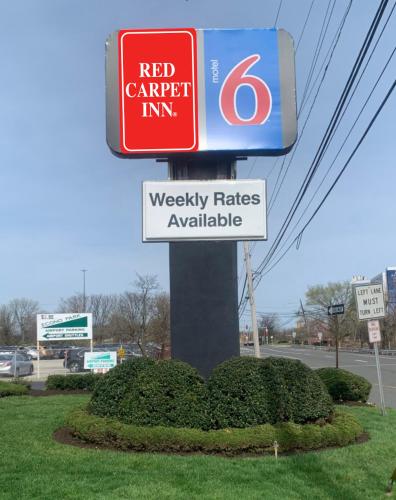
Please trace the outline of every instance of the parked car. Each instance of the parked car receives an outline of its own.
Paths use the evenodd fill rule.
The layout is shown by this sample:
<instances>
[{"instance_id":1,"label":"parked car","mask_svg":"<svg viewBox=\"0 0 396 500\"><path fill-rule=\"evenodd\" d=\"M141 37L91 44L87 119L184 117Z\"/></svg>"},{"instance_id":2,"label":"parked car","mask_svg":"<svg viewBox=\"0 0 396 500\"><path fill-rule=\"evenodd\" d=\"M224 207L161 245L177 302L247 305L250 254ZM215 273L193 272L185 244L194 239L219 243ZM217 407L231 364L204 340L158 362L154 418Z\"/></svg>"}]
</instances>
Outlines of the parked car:
<instances>
[{"instance_id":1,"label":"parked car","mask_svg":"<svg viewBox=\"0 0 396 500\"><path fill-rule=\"evenodd\" d=\"M0 352L0 375L4 376L17 377L24 375L32 375L34 370L33 364L31 360L29 360L22 354L14 351L14 352L8 353Z\"/></svg>"},{"instance_id":2,"label":"parked car","mask_svg":"<svg viewBox=\"0 0 396 500\"><path fill-rule=\"evenodd\" d=\"M84 369L84 353L89 351L89 349L79 348L75 349L68 349L65 353L63 364L64 368L69 369L70 372L75 373L86 371L89 371Z\"/></svg>"},{"instance_id":3,"label":"parked car","mask_svg":"<svg viewBox=\"0 0 396 500\"><path fill-rule=\"evenodd\" d=\"M36 347L29 346L25 348L27 354L31 356L31 359L37 360L38 358L38 352Z\"/></svg>"},{"instance_id":4,"label":"parked car","mask_svg":"<svg viewBox=\"0 0 396 500\"><path fill-rule=\"evenodd\" d=\"M4 346L0 347L0 354L12 354L12 355L16 352L26 360L30 361L32 359L31 355L27 352L26 348L22 347L14 346Z\"/></svg>"}]
</instances>

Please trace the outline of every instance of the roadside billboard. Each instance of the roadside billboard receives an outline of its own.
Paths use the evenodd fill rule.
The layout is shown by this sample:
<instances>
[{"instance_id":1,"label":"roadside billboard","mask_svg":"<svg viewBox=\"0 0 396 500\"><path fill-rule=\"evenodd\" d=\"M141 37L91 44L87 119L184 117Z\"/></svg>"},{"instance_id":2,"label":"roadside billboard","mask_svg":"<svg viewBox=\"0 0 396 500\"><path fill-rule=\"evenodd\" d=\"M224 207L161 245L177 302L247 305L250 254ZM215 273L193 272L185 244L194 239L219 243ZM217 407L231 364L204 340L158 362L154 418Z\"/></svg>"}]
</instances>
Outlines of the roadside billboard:
<instances>
[{"instance_id":1,"label":"roadside billboard","mask_svg":"<svg viewBox=\"0 0 396 500\"><path fill-rule=\"evenodd\" d=\"M216 152L253 155L278 155L287 153L295 142L297 134L294 56L293 40L285 30L271 29L199 30L192 28L178 29L134 29L117 31L108 38L106 45L106 94L107 142L114 153L124 157L168 157L178 153L194 154Z\"/></svg>"},{"instance_id":2,"label":"roadside billboard","mask_svg":"<svg viewBox=\"0 0 396 500\"><path fill-rule=\"evenodd\" d=\"M61 314L37 314L37 341L58 341L81 340L92 340L92 313L63 313Z\"/></svg>"}]
</instances>

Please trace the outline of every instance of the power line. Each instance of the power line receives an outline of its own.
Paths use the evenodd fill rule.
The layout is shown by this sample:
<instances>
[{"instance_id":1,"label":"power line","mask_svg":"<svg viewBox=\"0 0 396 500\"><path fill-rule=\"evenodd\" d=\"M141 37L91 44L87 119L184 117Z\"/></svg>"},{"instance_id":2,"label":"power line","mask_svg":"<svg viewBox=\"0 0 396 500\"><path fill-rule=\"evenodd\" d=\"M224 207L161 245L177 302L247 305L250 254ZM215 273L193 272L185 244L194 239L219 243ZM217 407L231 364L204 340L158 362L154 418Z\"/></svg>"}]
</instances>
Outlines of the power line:
<instances>
[{"instance_id":1,"label":"power line","mask_svg":"<svg viewBox=\"0 0 396 500\"><path fill-rule=\"evenodd\" d=\"M258 268L259 272L273 255L280 243L306 192L318 168L324 153L324 150L329 140L337 122L346 100L367 52L387 4L389 0L382 0L366 36L341 95L328 125L305 178L293 203L269 251Z\"/></svg>"},{"instance_id":2,"label":"power line","mask_svg":"<svg viewBox=\"0 0 396 500\"><path fill-rule=\"evenodd\" d=\"M338 122L341 113L345 105L346 100L356 79L358 73L363 62L388 3L388 0L382 0L371 23L347 81L319 146L313 160L294 201L270 249L258 268L255 278L255 288L257 287L262 277L264 268L266 267L279 246L298 208L301 203L308 188L318 168L329 143L332 137L332 133ZM245 306L246 308L246 299L243 305L243 294L239 306L240 313L242 313Z\"/></svg>"},{"instance_id":3,"label":"power line","mask_svg":"<svg viewBox=\"0 0 396 500\"><path fill-rule=\"evenodd\" d=\"M327 32L334 9L335 5L335 0L333 0L333 3L331 7L331 1L329 1L322 25L318 41L315 50L314 55L308 75L301 102L301 107L303 106L305 99L306 94L310 85L317 63ZM327 17L329 10L330 10L329 16Z\"/></svg>"},{"instance_id":4,"label":"power line","mask_svg":"<svg viewBox=\"0 0 396 500\"><path fill-rule=\"evenodd\" d=\"M348 159L319 204L309 219L303 227L298 236L302 235L314 218L319 211L345 171L356 152L359 148L384 106L394 90L396 83L396 79L391 86L381 104L374 115L354 149ZM287 248L283 253L276 261L262 276L268 274L280 261L286 254L290 249L296 241L298 237L296 237ZM261 280L261 276L259 279Z\"/></svg>"},{"instance_id":5,"label":"power line","mask_svg":"<svg viewBox=\"0 0 396 500\"><path fill-rule=\"evenodd\" d=\"M284 183L287 174L302 139L304 132L309 120L324 81L334 53L337 46L349 11L353 1L351 0L348 5L338 28L335 36L325 57L324 63L331 49L330 56L326 65L325 69L308 113L305 119L303 126L291 155L290 155L287 167L284 173L280 184L276 191L276 185L273 191L269 204L269 208L268 213L270 213L278 197L280 191ZM287 157L285 156L282 163L281 172ZM304 103L300 103L300 113Z\"/></svg>"},{"instance_id":6,"label":"power line","mask_svg":"<svg viewBox=\"0 0 396 500\"><path fill-rule=\"evenodd\" d=\"M280 0L280 1L277 12L274 24L274 26L276 26L279 16L280 11L282 6L283 0Z\"/></svg>"},{"instance_id":7,"label":"power line","mask_svg":"<svg viewBox=\"0 0 396 500\"><path fill-rule=\"evenodd\" d=\"M298 220L291 231L289 235L282 246L279 250L279 254L283 249L287 243L290 239L293 233L296 229L298 225L309 208L331 170L339 156L343 148L355 127L359 119L366 107L371 97L378 85L382 77L394 55L396 50L396 47L395 47L388 58L368 96L365 101L349 131L331 163L322 179L311 198L309 202L301 214ZM299 233L298 238L300 239L303 234ZM274 257L277 258L276 254Z\"/></svg>"},{"instance_id":8,"label":"power line","mask_svg":"<svg viewBox=\"0 0 396 500\"><path fill-rule=\"evenodd\" d=\"M307 15L301 32L296 46L296 53L297 53L299 46L304 34L305 30L307 24L313 7L315 0L312 0L311 3L309 10Z\"/></svg>"}]
</instances>

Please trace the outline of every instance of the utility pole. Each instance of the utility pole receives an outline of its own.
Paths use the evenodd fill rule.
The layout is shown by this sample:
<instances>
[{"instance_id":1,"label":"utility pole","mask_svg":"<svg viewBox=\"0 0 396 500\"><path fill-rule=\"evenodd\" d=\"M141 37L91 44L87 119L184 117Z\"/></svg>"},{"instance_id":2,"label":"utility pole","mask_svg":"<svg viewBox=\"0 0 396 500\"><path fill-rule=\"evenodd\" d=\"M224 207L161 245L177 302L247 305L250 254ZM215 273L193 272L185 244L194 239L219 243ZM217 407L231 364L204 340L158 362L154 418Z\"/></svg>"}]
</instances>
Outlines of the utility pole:
<instances>
[{"instance_id":1,"label":"utility pole","mask_svg":"<svg viewBox=\"0 0 396 500\"><path fill-rule=\"evenodd\" d=\"M253 334L253 338L255 353L255 357L259 358L261 357L260 352L259 342L257 321L256 308L254 296L253 284L250 255L249 244L246 240L243 243L247 279L249 299L251 311L251 317Z\"/></svg>"},{"instance_id":2,"label":"utility pole","mask_svg":"<svg viewBox=\"0 0 396 500\"><path fill-rule=\"evenodd\" d=\"M336 354L336 368L339 368L339 328L338 315L335 315L335 336Z\"/></svg>"},{"instance_id":3,"label":"utility pole","mask_svg":"<svg viewBox=\"0 0 396 500\"><path fill-rule=\"evenodd\" d=\"M301 309L304 321L306 328L306 329L308 340L310 335L309 328L309 322L308 324L305 312L301 298L300 301Z\"/></svg>"},{"instance_id":4,"label":"utility pole","mask_svg":"<svg viewBox=\"0 0 396 500\"><path fill-rule=\"evenodd\" d=\"M83 273L83 311L81 312L86 312L86 283L85 274L87 271L87 269L83 269L81 270Z\"/></svg>"}]
</instances>

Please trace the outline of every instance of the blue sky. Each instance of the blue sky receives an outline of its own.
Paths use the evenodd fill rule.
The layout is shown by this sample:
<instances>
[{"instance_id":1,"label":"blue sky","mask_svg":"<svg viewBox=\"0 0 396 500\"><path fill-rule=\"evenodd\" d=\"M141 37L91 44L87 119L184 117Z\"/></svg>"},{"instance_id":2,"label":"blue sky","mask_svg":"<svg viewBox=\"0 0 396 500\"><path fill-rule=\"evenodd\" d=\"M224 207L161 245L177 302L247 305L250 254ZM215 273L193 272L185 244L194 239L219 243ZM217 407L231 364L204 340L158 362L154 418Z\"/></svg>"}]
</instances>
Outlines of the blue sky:
<instances>
[{"instance_id":1,"label":"blue sky","mask_svg":"<svg viewBox=\"0 0 396 500\"><path fill-rule=\"evenodd\" d=\"M0 87L1 111L0 130L0 304L24 296L39 301L43 310L54 311L60 299L82 290L82 269L86 268L87 293L117 293L132 288L136 273L157 275L163 289L168 290L168 245L141 243L141 181L166 179L166 165L152 160L120 160L111 154L105 142L104 46L107 36L116 29L146 27L246 28L273 27L280 0L221 0L113 1L85 0L16 0L0 5L0 25L3 42ZM293 249L263 280L257 290L258 311L294 312L309 285L347 279L356 274L371 276L396 263L395 198L396 175L394 154L396 97L392 96L372 130L328 200L304 235L299 250ZM258 242L253 251L253 268L260 263L288 211L309 166L379 2L354 0L325 82L281 191L268 219L269 242ZM395 44L396 23L393 15L319 172L314 189L334 155ZM316 0L296 57L298 100L301 96L328 1ZM320 193L325 192L355 144L394 78L396 65L393 59L360 121ZM277 24L298 40L312 0L283 0ZM269 158L258 158L238 163L238 177L267 178L269 195L273 190L281 161L268 177L275 160ZM337 0L319 60L320 65L348 2Z\"/></svg>"}]
</instances>

